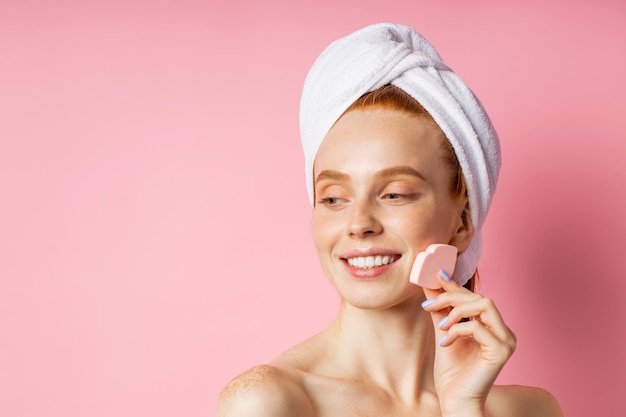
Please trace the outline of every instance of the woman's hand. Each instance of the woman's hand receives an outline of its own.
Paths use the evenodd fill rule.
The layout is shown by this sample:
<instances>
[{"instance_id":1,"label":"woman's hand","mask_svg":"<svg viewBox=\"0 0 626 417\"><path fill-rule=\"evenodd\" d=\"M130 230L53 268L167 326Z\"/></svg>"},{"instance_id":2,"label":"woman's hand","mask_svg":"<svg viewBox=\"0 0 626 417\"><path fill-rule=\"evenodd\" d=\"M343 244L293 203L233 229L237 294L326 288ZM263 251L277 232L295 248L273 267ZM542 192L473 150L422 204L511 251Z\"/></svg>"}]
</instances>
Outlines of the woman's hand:
<instances>
[{"instance_id":1,"label":"woman's hand","mask_svg":"<svg viewBox=\"0 0 626 417\"><path fill-rule=\"evenodd\" d=\"M494 304L490 299L469 291L448 278L444 273L440 279L442 290L423 289L427 299L422 305L425 311L431 312L437 342L434 369L435 382L443 415L447 417L456 415L469 416L484 416L484 402L498 374L515 349L516 343L515 335L506 325Z\"/></svg>"}]
</instances>

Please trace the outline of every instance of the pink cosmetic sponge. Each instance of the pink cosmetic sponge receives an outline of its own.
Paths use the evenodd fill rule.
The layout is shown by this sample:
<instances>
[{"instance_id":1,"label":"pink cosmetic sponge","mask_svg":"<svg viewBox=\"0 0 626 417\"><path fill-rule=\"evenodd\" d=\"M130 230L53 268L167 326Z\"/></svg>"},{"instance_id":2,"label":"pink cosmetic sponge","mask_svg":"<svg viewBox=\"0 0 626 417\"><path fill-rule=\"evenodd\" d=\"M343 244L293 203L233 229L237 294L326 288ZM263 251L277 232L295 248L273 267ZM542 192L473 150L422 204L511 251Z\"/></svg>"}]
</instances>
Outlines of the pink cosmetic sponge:
<instances>
[{"instance_id":1,"label":"pink cosmetic sponge","mask_svg":"<svg viewBox=\"0 0 626 417\"><path fill-rule=\"evenodd\" d=\"M431 244L423 251L417 255L413 265L409 280L413 283L419 286L432 289L438 289L442 286L438 283L437 276L442 269L450 277L453 275L456 263L457 253L457 247L444 244Z\"/></svg>"}]
</instances>

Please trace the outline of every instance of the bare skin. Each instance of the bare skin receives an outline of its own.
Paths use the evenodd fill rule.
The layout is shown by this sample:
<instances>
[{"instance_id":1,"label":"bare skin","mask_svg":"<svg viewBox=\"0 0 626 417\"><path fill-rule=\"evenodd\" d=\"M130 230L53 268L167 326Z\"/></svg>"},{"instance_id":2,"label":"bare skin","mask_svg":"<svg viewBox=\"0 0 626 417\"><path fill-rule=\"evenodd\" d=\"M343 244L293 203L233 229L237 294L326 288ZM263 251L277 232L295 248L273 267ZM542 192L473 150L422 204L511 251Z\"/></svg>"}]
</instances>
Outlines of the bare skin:
<instances>
[{"instance_id":1,"label":"bare skin","mask_svg":"<svg viewBox=\"0 0 626 417\"><path fill-rule=\"evenodd\" d=\"M467 201L453 201L448 190L450 172L442 162L441 141L445 140L436 125L425 119L390 110L373 109L355 111L344 115L329 132L318 152L315 163L315 207L313 217L313 237L324 273L343 299L337 318L326 330L289 350L268 364L255 367L232 381L220 394L217 417L425 416L558 417L562 415L554 398L542 389L517 386L494 386L494 381L515 348L516 340L492 301L440 276L441 290L423 289L407 282L414 257L430 243L449 243L464 251L474 232L466 209ZM367 259L370 265L357 262Z\"/></svg>"}]
</instances>

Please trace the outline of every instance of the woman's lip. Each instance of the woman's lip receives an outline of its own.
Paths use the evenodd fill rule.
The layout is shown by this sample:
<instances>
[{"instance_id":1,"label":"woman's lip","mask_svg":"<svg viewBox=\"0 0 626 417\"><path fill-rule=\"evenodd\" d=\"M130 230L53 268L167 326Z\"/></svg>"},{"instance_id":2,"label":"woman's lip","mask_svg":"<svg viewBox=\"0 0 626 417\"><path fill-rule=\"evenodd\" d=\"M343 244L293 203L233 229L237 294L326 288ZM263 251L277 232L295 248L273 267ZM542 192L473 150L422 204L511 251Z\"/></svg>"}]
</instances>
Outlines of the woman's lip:
<instances>
[{"instance_id":1,"label":"woman's lip","mask_svg":"<svg viewBox=\"0 0 626 417\"><path fill-rule=\"evenodd\" d=\"M350 258L362 257L375 256L393 256L399 259L402 255L396 251L390 249L380 248L368 248L366 249L357 249L341 254L339 257L344 260Z\"/></svg>"},{"instance_id":2,"label":"woman's lip","mask_svg":"<svg viewBox=\"0 0 626 417\"><path fill-rule=\"evenodd\" d=\"M339 256L340 260L350 275L360 279L375 279L388 271L403 255L397 251L388 248L372 247L370 248L355 249L343 253ZM368 257L378 257L376 256L385 257L383 256L393 257L394 261L388 264L366 268L360 268L349 264L347 260L351 258Z\"/></svg>"},{"instance_id":3,"label":"woman's lip","mask_svg":"<svg viewBox=\"0 0 626 417\"><path fill-rule=\"evenodd\" d=\"M394 262L384 265L367 268L360 268L350 265L347 261L347 259L341 258L342 263L351 276L361 279L375 279L387 272L396 263L399 258L399 256Z\"/></svg>"}]
</instances>

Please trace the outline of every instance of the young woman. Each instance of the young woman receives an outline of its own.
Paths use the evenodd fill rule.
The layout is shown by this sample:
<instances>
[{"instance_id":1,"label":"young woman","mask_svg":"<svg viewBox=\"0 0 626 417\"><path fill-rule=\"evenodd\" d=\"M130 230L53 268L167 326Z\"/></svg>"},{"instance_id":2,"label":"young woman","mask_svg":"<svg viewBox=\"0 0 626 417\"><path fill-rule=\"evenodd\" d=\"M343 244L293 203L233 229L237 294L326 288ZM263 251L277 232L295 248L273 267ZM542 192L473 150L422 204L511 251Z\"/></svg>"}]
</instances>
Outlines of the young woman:
<instances>
[{"instance_id":1,"label":"young woman","mask_svg":"<svg viewBox=\"0 0 626 417\"><path fill-rule=\"evenodd\" d=\"M335 321L321 333L287 351L268 364L258 366L236 378L221 392L217 417L418 416L520 416L549 417L562 415L552 395L538 388L493 385L498 374L515 349L516 340L492 301L472 291L480 249L480 230L494 190L500 164L498 138L480 104L458 77L445 66L430 44L411 29L401 25L381 24L370 26L332 43L316 61L305 82L301 112L301 124L308 187L313 205L313 238L323 270L342 298L341 309ZM459 254L452 278L442 271L437 279L442 289L421 288L408 280L417 254L434 242L456 246Z\"/></svg>"}]
</instances>

